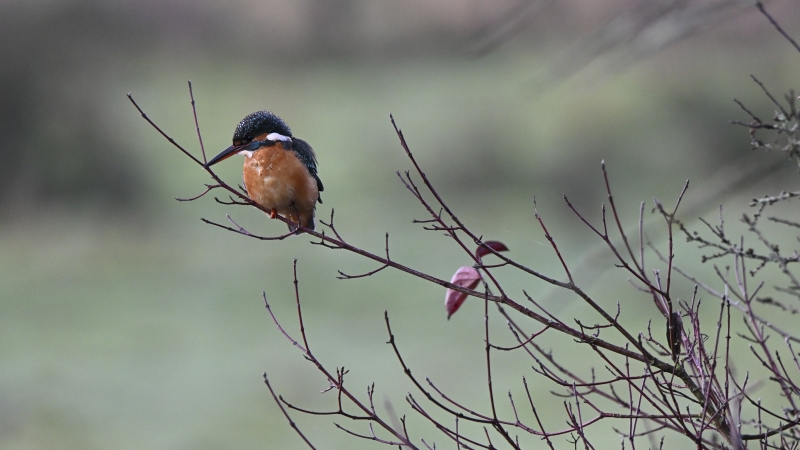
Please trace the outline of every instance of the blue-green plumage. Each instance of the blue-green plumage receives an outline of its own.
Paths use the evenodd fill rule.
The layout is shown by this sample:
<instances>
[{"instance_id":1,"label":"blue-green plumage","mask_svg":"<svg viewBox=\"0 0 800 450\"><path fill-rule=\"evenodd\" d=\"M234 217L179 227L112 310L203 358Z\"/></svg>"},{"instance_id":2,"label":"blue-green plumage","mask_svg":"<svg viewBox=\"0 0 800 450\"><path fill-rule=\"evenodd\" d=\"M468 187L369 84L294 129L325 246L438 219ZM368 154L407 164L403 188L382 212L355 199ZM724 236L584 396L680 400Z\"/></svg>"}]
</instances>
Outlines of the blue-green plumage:
<instances>
[{"instance_id":1,"label":"blue-green plumage","mask_svg":"<svg viewBox=\"0 0 800 450\"><path fill-rule=\"evenodd\" d=\"M291 131L287 124L279 117L270 111L257 111L246 116L237 126L233 136L233 141L234 145L245 144L249 143L256 137L263 134L277 133L288 137L292 137Z\"/></svg>"},{"instance_id":2,"label":"blue-green plumage","mask_svg":"<svg viewBox=\"0 0 800 450\"><path fill-rule=\"evenodd\" d=\"M292 138L291 150L294 151L300 160L306 167L311 175L313 176L316 181L318 189L320 192L324 190L323 185L317 174L317 165L314 151L308 143L298 138ZM318 199L319 203L322 203L321 196Z\"/></svg>"},{"instance_id":3,"label":"blue-green plumage","mask_svg":"<svg viewBox=\"0 0 800 450\"><path fill-rule=\"evenodd\" d=\"M324 190L323 185L317 174L317 164L315 154L311 146L303 140L293 137L290 128L282 119L270 111L257 111L247 116L238 124L233 137L233 145L247 145L249 149L255 150L264 145L264 141L253 141L254 138L265 134L270 135L274 133L290 139L282 141L284 148L294 152L298 158L302 162L316 182L319 192ZM321 195L317 200L322 204Z\"/></svg>"}]
</instances>

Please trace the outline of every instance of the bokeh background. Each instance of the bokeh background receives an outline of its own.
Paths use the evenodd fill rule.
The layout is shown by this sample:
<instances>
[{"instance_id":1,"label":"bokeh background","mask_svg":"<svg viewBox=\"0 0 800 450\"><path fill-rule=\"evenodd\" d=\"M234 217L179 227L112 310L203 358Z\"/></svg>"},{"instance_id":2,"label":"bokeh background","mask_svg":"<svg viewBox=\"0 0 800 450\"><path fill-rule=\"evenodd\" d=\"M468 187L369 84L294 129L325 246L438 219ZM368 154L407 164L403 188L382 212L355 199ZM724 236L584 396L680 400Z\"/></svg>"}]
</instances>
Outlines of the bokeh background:
<instances>
[{"instance_id":1,"label":"bokeh background","mask_svg":"<svg viewBox=\"0 0 800 450\"><path fill-rule=\"evenodd\" d=\"M358 274L375 266L350 255L312 245L303 237L262 244L203 224L200 217L223 221L228 212L242 225L269 235L285 229L256 212L217 204L210 198L187 204L173 199L199 194L208 177L149 127L125 98L129 91L158 125L194 153L199 152L186 82L192 79L203 140L209 154L228 146L237 121L252 111L271 108L316 149L325 191L318 215L326 218L335 207L337 227L351 242L380 253L388 231L393 258L445 279L469 260L442 237L410 223L425 213L398 181L394 172L410 169L388 119L392 112L424 169L459 216L483 236L505 242L517 258L556 277L561 271L533 217L533 197L569 261L610 310L621 297L632 324L654 317L653 307L596 259L598 243L563 205L562 193L594 219L604 198L599 161L606 161L625 221L634 227L640 202L657 197L671 205L686 179L692 180L684 212L688 219L714 216L718 203L726 202L733 222L750 198L791 187L797 168L768 170L781 156L750 152L747 130L727 123L748 118L732 101L737 97L764 118L774 111L749 74L754 74L779 96L797 85L800 57L748 1L673 1L366 0L108 1L3 0L0 9L0 449L147 449L302 448L262 383L265 370L278 391L300 406L329 410L336 405L324 381L277 330L263 307L262 290L287 328L297 335L291 270L296 257L310 344L326 365L348 367L350 388L365 396L367 383L375 382L377 407L409 414L403 395L412 389L387 345L382 311L389 310L400 346L417 376L429 376L477 409L487 407L482 357L482 304L469 301L449 322L445 318L442 289L388 270L364 280L336 281L337 270ZM518 297L525 288L560 315L598 321L575 299L508 272L505 280ZM295 416L305 433L321 448L375 448L337 431L330 419ZM499 356L495 375L499 391L521 388L520 375L534 379L527 362ZM793 36L800 37L800 10L794 2L775 0L766 6ZM543 386L534 395L554 427L563 427L562 406ZM233 183L240 179L240 161L221 163L218 172ZM443 447L449 445L416 418L414 430ZM679 262L695 266L697 255L686 249ZM618 438L604 425L608 445L618 446ZM557 350L575 347L562 340L550 343ZM648 231L657 243L664 237L656 226Z\"/></svg>"}]
</instances>

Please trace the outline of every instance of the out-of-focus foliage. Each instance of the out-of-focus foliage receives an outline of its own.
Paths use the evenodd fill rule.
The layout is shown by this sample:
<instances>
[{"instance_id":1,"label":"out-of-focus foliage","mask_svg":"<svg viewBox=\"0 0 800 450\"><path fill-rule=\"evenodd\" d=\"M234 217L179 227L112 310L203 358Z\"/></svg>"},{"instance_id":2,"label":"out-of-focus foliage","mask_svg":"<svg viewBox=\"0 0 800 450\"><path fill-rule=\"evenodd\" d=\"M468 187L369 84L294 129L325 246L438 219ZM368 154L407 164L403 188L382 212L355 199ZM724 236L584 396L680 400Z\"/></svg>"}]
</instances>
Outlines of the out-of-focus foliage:
<instances>
[{"instance_id":1,"label":"out-of-focus foliage","mask_svg":"<svg viewBox=\"0 0 800 450\"><path fill-rule=\"evenodd\" d=\"M228 65L242 60L261 65L298 65L321 59L363 56L387 51L397 53L439 50L462 34L465 25L441 28L436 20L416 25L417 29L391 27L382 29L376 22L386 19L387 8L410 16L412 9L388 5L370 6L368 2L348 0L295 2L241 2L224 5L184 2L110 2L83 0L72 2L3 2L0 6L0 154L0 205L6 219L12 210L60 203L93 205L102 209L127 209L140 200L148 182L132 147L105 118L104 89L123 71L138 71L150 63L147 56L169 49ZM464 9L441 1L435 16L449 21L449 11ZM381 16L376 20L368 20L371 14Z\"/></svg>"},{"instance_id":2,"label":"out-of-focus foliage","mask_svg":"<svg viewBox=\"0 0 800 450\"><path fill-rule=\"evenodd\" d=\"M223 220L226 212L258 230L284 229L259 214L206 201L179 205L171 198L198 194L207 180L139 118L124 96L130 90L156 121L194 152L199 151L184 82L192 78L207 151L225 148L237 122L248 113L265 107L276 111L317 150L326 197L318 212L325 218L335 206L338 226L365 247L383 249L385 231L391 232L392 257L447 279L464 259L409 223L420 212L393 176L407 166L387 118L392 111L428 175L463 219L548 271L557 261L539 260L546 243L533 225L532 197L569 255L594 268L586 238L560 204L565 191L582 211L600 210L599 161L605 158L615 184L618 205L634 216L640 200L674 197L686 178L693 178L684 209L696 217L737 191L725 188L745 171L766 161L748 149L747 130L727 125L728 119L748 119L731 100L735 96L759 112L772 110L747 75L754 72L777 93L796 82L797 57L754 9L724 9L681 41L669 27L670 8L703 7L704 1L657 2L666 10L631 0L492 1L478 0L268 0L212 1L12 0L0 2L0 315L0 448L296 448L298 442L261 385L260 372L270 369L276 389L309 408L323 404L302 361L269 326L259 293L265 289L281 318L294 316L290 263L296 256L311 342L332 364L375 368L350 374L355 385L377 381L388 397L401 398L408 387L394 380L397 363L387 351L381 313L389 308L398 337L418 373L444 378L460 368L462 351L480 347L480 312L467 300L449 322L441 309L442 291L384 273L374 280L335 282L336 268L354 272L375 268L308 245L303 237L263 246L200 224L198 216ZM789 31L800 35L797 5L785 0L767 4ZM350 438L320 428L331 448L356 448ZM464 374L454 388L466 396L485 379ZM241 175L239 163L225 163L218 172L234 183ZM576 303L544 293L545 300L572 309ZM759 196L781 176L760 180ZM129 219L131 214L152 217L147 227Z\"/></svg>"},{"instance_id":3,"label":"out-of-focus foliage","mask_svg":"<svg viewBox=\"0 0 800 450\"><path fill-rule=\"evenodd\" d=\"M120 124L107 121L107 91L122 73L147 71L152 55L175 54L184 58L210 61L222 68L241 64L298 71L308 70L321 61L375 61L431 55L473 57L508 43L526 46L532 52L555 48L577 36L589 36L584 43L565 53L567 63L552 64L546 86L552 86L606 54L624 54L624 58L615 57L612 74L684 37L703 30L742 11L742 2L730 0L707 5L690 2L667 2L627 9L625 0L601 5L578 1L452 1L378 2L362 0L244 1L222 4L177 1L113 2L82 0L75 2L31 2L11 1L0 4L0 156L0 203L7 219L12 211L64 202L102 209L105 213L144 204L142 195L149 190L145 166L119 131ZM525 177L482 153L473 158L481 162L470 170L483 170L487 182ZM704 111L702 105L686 107L687 111ZM487 134L479 132L469 140L483 140ZM703 100L693 96L684 100L693 104ZM697 120L686 120L702 128Z\"/></svg>"},{"instance_id":4,"label":"out-of-focus foliage","mask_svg":"<svg viewBox=\"0 0 800 450\"><path fill-rule=\"evenodd\" d=\"M155 43L155 36L144 35L142 40L130 40L130 32L144 23L113 9L93 2L80 1L49 5L38 5L10 2L0 4L0 109L0 203L3 211L10 212L9 205L29 207L44 202L51 206L59 202L98 202L102 207L127 205L136 199L135 191L141 188L142 181L136 166L132 166L132 148L103 126L101 118L103 109L90 94L95 81L110 72L107 66L115 61L113 55L133 57Z\"/></svg>"}]
</instances>

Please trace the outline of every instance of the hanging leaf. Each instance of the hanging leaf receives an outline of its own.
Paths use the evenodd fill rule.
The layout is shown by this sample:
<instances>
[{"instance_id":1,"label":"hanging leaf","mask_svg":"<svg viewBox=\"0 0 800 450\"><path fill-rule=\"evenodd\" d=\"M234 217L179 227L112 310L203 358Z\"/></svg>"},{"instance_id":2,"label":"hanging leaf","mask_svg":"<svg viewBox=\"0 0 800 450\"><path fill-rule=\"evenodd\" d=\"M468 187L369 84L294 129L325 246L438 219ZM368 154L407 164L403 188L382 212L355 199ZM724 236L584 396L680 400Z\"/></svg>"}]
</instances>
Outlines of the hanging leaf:
<instances>
[{"instance_id":1,"label":"hanging leaf","mask_svg":"<svg viewBox=\"0 0 800 450\"><path fill-rule=\"evenodd\" d=\"M502 243L498 241L487 241L477 247L475 254L477 258L481 260L483 256L493 253L491 250L498 252L508 251L508 248Z\"/></svg>"},{"instance_id":2,"label":"hanging leaf","mask_svg":"<svg viewBox=\"0 0 800 450\"><path fill-rule=\"evenodd\" d=\"M473 267L465 266L458 269L451 279L451 283L468 289L473 289L477 286L481 279L479 272ZM467 294L457 291L448 288L446 293L445 304L448 319L456 312L467 297Z\"/></svg>"}]
</instances>

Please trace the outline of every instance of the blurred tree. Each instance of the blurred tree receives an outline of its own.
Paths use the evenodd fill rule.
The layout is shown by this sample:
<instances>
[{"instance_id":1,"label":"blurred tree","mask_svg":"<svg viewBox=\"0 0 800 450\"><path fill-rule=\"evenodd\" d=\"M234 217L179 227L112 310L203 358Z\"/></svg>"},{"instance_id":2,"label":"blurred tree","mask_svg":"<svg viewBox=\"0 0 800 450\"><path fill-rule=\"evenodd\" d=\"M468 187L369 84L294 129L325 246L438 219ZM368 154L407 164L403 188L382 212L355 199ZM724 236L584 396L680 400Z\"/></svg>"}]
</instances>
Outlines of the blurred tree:
<instances>
[{"instance_id":1,"label":"blurred tree","mask_svg":"<svg viewBox=\"0 0 800 450\"><path fill-rule=\"evenodd\" d=\"M4 163L0 167L0 219L7 219L22 208L32 208L43 203L66 202L92 203L101 208L125 208L135 201L143 183L138 168L126 143L98 129L102 112L89 91L104 63L102 56L112 50L129 52L145 45L147 38L134 42L124 39L125 31L135 26L134 20L124 14L86 2L72 2L46 8L7 3L0 5L0 58L4 63L0 67L0 157Z\"/></svg>"}]
</instances>

